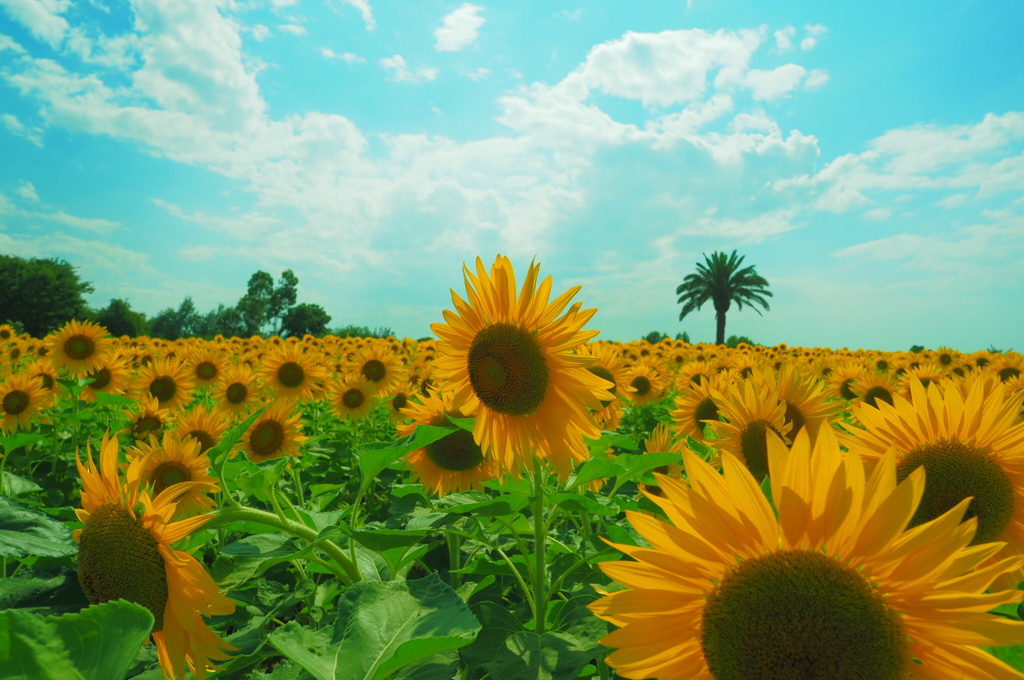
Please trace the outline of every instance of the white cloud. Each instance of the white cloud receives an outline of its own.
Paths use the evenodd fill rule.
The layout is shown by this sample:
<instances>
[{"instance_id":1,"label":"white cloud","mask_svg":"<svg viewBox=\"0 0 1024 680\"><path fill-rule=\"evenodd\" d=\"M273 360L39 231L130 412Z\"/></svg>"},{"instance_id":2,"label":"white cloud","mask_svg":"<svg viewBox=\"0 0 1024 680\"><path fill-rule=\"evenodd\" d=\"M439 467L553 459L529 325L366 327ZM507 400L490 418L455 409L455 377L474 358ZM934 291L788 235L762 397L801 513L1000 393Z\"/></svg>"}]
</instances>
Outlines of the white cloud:
<instances>
[{"instance_id":1,"label":"white cloud","mask_svg":"<svg viewBox=\"0 0 1024 680\"><path fill-rule=\"evenodd\" d=\"M829 75L826 70L818 69L814 69L809 72L803 86L805 90L812 90L817 89L825 85L829 80Z\"/></svg>"},{"instance_id":2,"label":"white cloud","mask_svg":"<svg viewBox=\"0 0 1024 680\"><path fill-rule=\"evenodd\" d=\"M28 140L40 148L43 146L42 129L37 127L28 127L23 124L12 114L0 114L0 118L10 133Z\"/></svg>"},{"instance_id":3,"label":"white cloud","mask_svg":"<svg viewBox=\"0 0 1024 680\"><path fill-rule=\"evenodd\" d=\"M356 63L366 63L366 59L353 53L348 53L338 54L328 48L319 48L319 50L323 56L329 59L340 59L349 64Z\"/></svg>"},{"instance_id":4,"label":"white cloud","mask_svg":"<svg viewBox=\"0 0 1024 680\"><path fill-rule=\"evenodd\" d=\"M769 71L753 69L745 75L744 84L751 89L753 98L760 101L771 101L784 96L798 87L807 72L804 68L796 64L787 64Z\"/></svg>"},{"instance_id":5,"label":"white cloud","mask_svg":"<svg viewBox=\"0 0 1024 680\"><path fill-rule=\"evenodd\" d=\"M679 234L687 236L710 236L736 240L742 243L759 243L769 238L798 228L803 225L792 223L797 212L796 208L774 210L749 219L719 218L712 215L697 218L694 224L688 224L680 229Z\"/></svg>"},{"instance_id":6,"label":"white cloud","mask_svg":"<svg viewBox=\"0 0 1024 680\"><path fill-rule=\"evenodd\" d=\"M817 37L825 34L828 30L828 28L820 24L809 24L805 26L806 32L811 36Z\"/></svg>"},{"instance_id":7,"label":"white cloud","mask_svg":"<svg viewBox=\"0 0 1024 680\"><path fill-rule=\"evenodd\" d=\"M959 207L964 204L968 197L966 194L954 194L936 202L937 205L947 209L951 209Z\"/></svg>"},{"instance_id":8,"label":"white cloud","mask_svg":"<svg viewBox=\"0 0 1024 680\"><path fill-rule=\"evenodd\" d=\"M277 218L256 212L252 212L237 218L229 218L217 216L209 216L200 212L190 213L178 205L153 197L152 202L172 215L181 219L225 234L234 239L248 241L259 240L280 229L283 223Z\"/></svg>"},{"instance_id":9,"label":"white cloud","mask_svg":"<svg viewBox=\"0 0 1024 680\"><path fill-rule=\"evenodd\" d=\"M367 0L340 0L343 4L348 5L360 11L361 16L368 31L375 30L376 24L369 1ZM328 3L335 12L341 14L334 5L336 0L328 0Z\"/></svg>"},{"instance_id":10,"label":"white cloud","mask_svg":"<svg viewBox=\"0 0 1024 680\"><path fill-rule=\"evenodd\" d=\"M818 37L824 35L828 30L825 26L818 24L813 25L806 25L805 29L809 35L800 42L801 50L808 51L814 48L818 41Z\"/></svg>"},{"instance_id":11,"label":"white cloud","mask_svg":"<svg viewBox=\"0 0 1024 680\"><path fill-rule=\"evenodd\" d=\"M522 79L523 77L522 73L515 69L505 69L505 72L514 78L518 79Z\"/></svg>"},{"instance_id":12,"label":"white cloud","mask_svg":"<svg viewBox=\"0 0 1024 680\"><path fill-rule=\"evenodd\" d=\"M277 8L291 6L297 4L299 0L271 0L272 5Z\"/></svg>"},{"instance_id":13,"label":"white cloud","mask_svg":"<svg viewBox=\"0 0 1024 680\"><path fill-rule=\"evenodd\" d=\"M887 207L881 207L865 211L864 216L869 219L879 221L883 221L889 219L892 213L891 209Z\"/></svg>"},{"instance_id":14,"label":"white cloud","mask_svg":"<svg viewBox=\"0 0 1024 680\"><path fill-rule=\"evenodd\" d=\"M435 30L434 35L436 39L435 50L440 51L458 51L476 41L479 36L479 28L485 23L485 19L478 14L485 8L469 3L465 3L447 15L443 19L443 25Z\"/></svg>"},{"instance_id":15,"label":"white cloud","mask_svg":"<svg viewBox=\"0 0 1024 680\"><path fill-rule=\"evenodd\" d=\"M252 34L254 39L261 42L272 35L268 27L262 24L256 24L252 30Z\"/></svg>"},{"instance_id":16,"label":"white cloud","mask_svg":"<svg viewBox=\"0 0 1024 680\"><path fill-rule=\"evenodd\" d=\"M393 73L389 80L396 82L409 82L414 83L424 81L431 81L435 79L438 72L436 68L420 68L414 72L406 68L407 64L401 55L397 54L392 57L380 59L380 65Z\"/></svg>"},{"instance_id":17,"label":"white cloud","mask_svg":"<svg viewBox=\"0 0 1024 680\"><path fill-rule=\"evenodd\" d=\"M72 6L71 0L0 0L0 4L11 18L25 26L36 39L48 43L54 50L59 48L69 27L68 22L61 15Z\"/></svg>"},{"instance_id":18,"label":"white cloud","mask_svg":"<svg viewBox=\"0 0 1024 680\"><path fill-rule=\"evenodd\" d=\"M812 49L816 46L817 42L815 38L809 37L802 40L800 44L803 51L808 51Z\"/></svg>"},{"instance_id":19,"label":"white cloud","mask_svg":"<svg viewBox=\"0 0 1024 680\"><path fill-rule=\"evenodd\" d=\"M467 73L467 76L471 79L475 81L486 79L491 72L489 69L481 67L472 72Z\"/></svg>"},{"instance_id":20,"label":"white cloud","mask_svg":"<svg viewBox=\"0 0 1024 680\"><path fill-rule=\"evenodd\" d=\"M16 191L23 199L37 203L39 202L39 198L33 183L25 181L22 181L19 187Z\"/></svg>"},{"instance_id":21,"label":"white cloud","mask_svg":"<svg viewBox=\"0 0 1024 680\"><path fill-rule=\"evenodd\" d=\"M278 25L279 30L283 31L292 35L297 36L305 35L307 32L303 26L294 24L287 24L283 25Z\"/></svg>"},{"instance_id":22,"label":"white cloud","mask_svg":"<svg viewBox=\"0 0 1024 680\"><path fill-rule=\"evenodd\" d=\"M74 27L68 31L66 50L77 55L83 62L116 68L125 71L135 64L138 58L139 47L137 34L129 33L111 38L101 33L94 38L90 37L82 28Z\"/></svg>"},{"instance_id":23,"label":"white cloud","mask_svg":"<svg viewBox=\"0 0 1024 680\"><path fill-rule=\"evenodd\" d=\"M553 16L555 18L563 18L572 21L578 20L583 13L583 9L578 9L574 10L561 10L554 13Z\"/></svg>"},{"instance_id":24,"label":"white cloud","mask_svg":"<svg viewBox=\"0 0 1024 680\"><path fill-rule=\"evenodd\" d=\"M23 54L27 51L22 46L9 36L0 33L0 51L10 50L19 54Z\"/></svg>"},{"instance_id":25,"label":"white cloud","mask_svg":"<svg viewBox=\"0 0 1024 680\"><path fill-rule=\"evenodd\" d=\"M795 35L796 31L795 27L789 26L776 31L774 35L776 42L776 50L780 53L793 50L794 48L792 41L792 37Z\"/></svg>"}]
</instances>

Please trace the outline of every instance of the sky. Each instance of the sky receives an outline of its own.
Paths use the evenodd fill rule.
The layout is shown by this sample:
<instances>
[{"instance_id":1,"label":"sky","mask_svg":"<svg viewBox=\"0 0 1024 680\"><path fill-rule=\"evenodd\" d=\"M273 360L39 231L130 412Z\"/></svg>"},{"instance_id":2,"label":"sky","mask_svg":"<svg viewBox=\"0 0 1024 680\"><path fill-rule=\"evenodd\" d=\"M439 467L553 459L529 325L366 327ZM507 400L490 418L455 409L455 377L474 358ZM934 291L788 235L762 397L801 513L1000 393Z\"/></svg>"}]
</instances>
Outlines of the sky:
<instances>
[{"instance_id":1,"label":"sky","mask_svg":"<svg viewBox=\"0 0 1024 680\"><path fill-rule=\"evenodd\" d=\"M574 285L604 340L636 340L653 330L713 342L716 316L710 305L680 321L675 286L713 251L737 252L771 284L771 311L729 310L726 331L768 345L905 350L911 346L1024 350L1024 50L1019 48L1024 6L1019 0L839 3L738 0L454 3L422 0L0 0L0 253L67 260L95 287L91 305L122 297L150 316L191 296L201 312L238 301L252 272L294 270L300 302L321 304L336 324L391 328L399 337L425 337L464 286L461 266L507 254L522 277L532 259L554 280L555 295Z\"/></svg>"}]
</instances>

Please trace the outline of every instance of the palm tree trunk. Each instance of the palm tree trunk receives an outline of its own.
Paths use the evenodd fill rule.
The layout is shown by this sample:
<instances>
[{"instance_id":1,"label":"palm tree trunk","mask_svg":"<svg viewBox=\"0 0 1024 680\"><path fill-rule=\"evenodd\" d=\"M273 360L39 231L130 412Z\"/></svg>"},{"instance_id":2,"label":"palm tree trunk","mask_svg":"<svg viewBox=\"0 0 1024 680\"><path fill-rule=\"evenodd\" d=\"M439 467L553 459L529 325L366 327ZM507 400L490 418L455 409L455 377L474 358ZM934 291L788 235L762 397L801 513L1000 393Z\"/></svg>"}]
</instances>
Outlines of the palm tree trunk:
<instances>
[{"instance_id":1,"label":"palm tree trunk","mask_svg":"<svg viewBox=\"0 0 1024 680\"><path fill-rule=\"evenodd\" d=\"M725 345L725 336L726 314L723 310L716 313L716 344L721 345Z\"/></svg>"}]
</instances>

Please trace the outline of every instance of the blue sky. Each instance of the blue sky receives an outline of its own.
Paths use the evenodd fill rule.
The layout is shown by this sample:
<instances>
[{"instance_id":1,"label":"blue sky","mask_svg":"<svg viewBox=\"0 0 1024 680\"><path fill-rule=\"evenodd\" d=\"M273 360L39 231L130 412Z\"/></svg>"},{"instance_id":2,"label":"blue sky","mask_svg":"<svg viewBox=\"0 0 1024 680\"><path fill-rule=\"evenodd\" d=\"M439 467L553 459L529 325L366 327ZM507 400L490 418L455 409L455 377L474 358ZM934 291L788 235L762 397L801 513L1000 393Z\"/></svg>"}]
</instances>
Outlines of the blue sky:
<instances>
[{"instance_id":1,"label":"blue sky","mask_svg":"<svg viewBox=\"0 0 1024 680\"><path fill-rule=\"evenodd\" d=\"M1024 51L1018 47L1024 7L1020 2L689 2L517 3L349 0L0 0L0 253L68 259L94 287L96 306L120 296L150 315L191 295L202 311L238 300L253 271L296 271L300 301L322 304L336 323L391 327L400 336L421 337L450 306L449 289L462 290L461 263L507 253L522 271L535 255L560 290L581 283L579 299L600 309L590 325L608 339L629 340L655 329L709 342L714 336L714 310L708 307L679 323L675 288L705 252L736 249L768 279L775 296L769 314L731 310L726 331L772 344L900 350L913 345L1024 349Z\"/></svg>"}]
</instances>

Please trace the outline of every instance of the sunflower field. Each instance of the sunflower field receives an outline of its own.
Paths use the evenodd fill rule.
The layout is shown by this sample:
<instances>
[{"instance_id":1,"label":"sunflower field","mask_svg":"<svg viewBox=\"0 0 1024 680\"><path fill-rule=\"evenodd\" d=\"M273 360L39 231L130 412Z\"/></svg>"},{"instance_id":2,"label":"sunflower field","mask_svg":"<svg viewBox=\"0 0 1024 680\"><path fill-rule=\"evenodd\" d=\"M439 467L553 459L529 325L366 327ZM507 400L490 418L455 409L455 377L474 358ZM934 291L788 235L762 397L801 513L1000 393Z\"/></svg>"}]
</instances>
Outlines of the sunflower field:
<instances>
[{"instance_id":1,"label":"sunflower field","mask_svg":"<svg viewBox=\"0 0 1024 680\"><path fill-rule=\"evenodd\" d=\"M950 349L904 353L776 347L597 341L575 287L559 294L533 263L519 284L507 257L464 270L465 290L431 327L437 340L316 337L183 339L115 338L95 323L73 321L42 340L0 329L0 680L247 678L258 680L464 680L893 678L1024 678L1024 357L1010 352L961 353Z\"/></svg>"}]
</instances>

